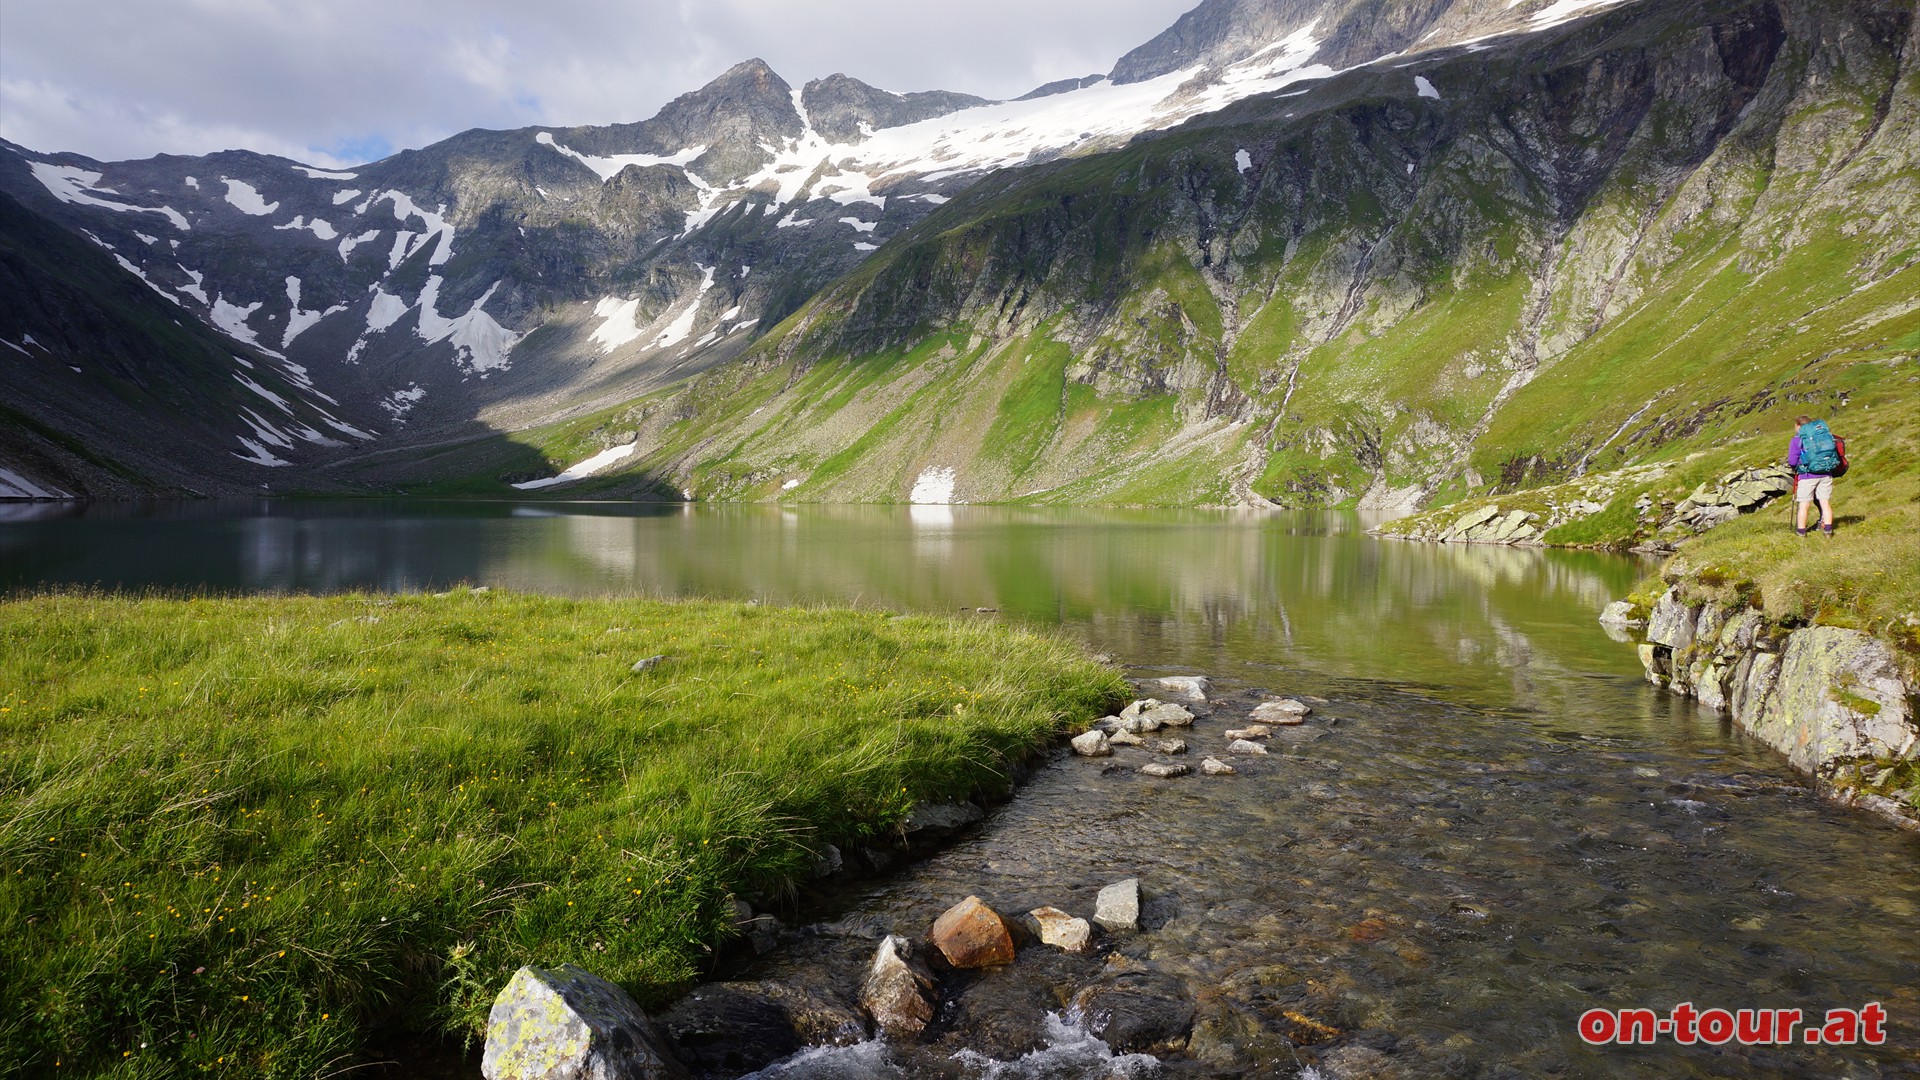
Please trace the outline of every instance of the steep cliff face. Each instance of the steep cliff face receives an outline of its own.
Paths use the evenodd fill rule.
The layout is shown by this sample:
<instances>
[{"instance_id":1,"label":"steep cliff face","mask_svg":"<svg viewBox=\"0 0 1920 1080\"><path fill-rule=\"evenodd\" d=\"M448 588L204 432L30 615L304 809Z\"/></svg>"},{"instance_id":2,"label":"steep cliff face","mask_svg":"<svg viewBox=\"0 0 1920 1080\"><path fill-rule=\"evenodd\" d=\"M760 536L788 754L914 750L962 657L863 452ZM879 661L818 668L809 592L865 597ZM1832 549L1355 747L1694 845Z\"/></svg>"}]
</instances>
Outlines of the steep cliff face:
<instances>
[{"instance_id":1,"label":"steep cliff face","mask_svg":"<svg viewBox=\"0 0 1920 1080\"><path fill-rule=\"evenodd\" d=\"M1120 152L987 178L825 290L749 355L645 413L642 458L701 496L901 500L929 475L952 478L952 499L1400 505L1477 490L1558 480L1753 432L1782 401L1832 400L1920 340L1920 268L1916 268L1920 96L1911 5L1869 2L1709 2L1627 6L1516 42L1355 69L1301 94L1253 98Z\"/></svg>"}]
</instances>

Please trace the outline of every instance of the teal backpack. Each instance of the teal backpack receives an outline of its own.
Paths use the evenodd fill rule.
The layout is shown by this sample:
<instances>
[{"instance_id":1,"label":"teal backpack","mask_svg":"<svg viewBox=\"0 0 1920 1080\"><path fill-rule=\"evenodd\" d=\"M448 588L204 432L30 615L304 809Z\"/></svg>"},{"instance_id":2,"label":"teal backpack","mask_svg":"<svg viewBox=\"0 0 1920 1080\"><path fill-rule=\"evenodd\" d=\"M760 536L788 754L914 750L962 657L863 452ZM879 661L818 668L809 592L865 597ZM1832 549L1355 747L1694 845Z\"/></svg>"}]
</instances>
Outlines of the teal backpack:
<instances>
[{"instance_id":1,"label":"teal backpack","mask_svg":"<svg viewBox=\"0 0 1920 1080\"><path fill-rule=\"evenodd\" d=\"M1832 475L1840 470L1842 458L1836 440L1825 421L1813 420L1799 428L1800 450L1798 471L1803 474Z\"/></svg>"}]
</instances>

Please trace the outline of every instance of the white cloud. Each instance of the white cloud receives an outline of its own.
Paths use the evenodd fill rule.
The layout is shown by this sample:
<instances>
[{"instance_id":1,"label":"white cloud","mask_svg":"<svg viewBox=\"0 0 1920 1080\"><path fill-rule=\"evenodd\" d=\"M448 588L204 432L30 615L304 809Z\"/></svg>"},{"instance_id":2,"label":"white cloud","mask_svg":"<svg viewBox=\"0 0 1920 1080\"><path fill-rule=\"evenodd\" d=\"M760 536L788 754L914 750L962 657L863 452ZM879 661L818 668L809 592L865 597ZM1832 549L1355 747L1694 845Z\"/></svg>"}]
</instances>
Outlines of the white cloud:
<instances>
[{"instance_id":1,"label":"white cloud","mask_svg":"<svg viewBox=\"0 0 1920 1080\"><path fill-rule=\"evenodd\" d=\"M1170 25L1193 0L973 0L963 5L900 4L893 0L555 0L537 6L502 0L413 5L371 0L289 5L261 0L103 0L77 8L68 0L6 0L6 31L0 38L0 136L40 150L72 150L105 159L245 147L329 167L352 166L365 146L417 147L463 129L638 121L742 59L760 55L793 84L839 71L895 91L950 89L992 97L1013 97L1043 82L1105 70L1122 54Z\"/></svg>"}]
</instances>

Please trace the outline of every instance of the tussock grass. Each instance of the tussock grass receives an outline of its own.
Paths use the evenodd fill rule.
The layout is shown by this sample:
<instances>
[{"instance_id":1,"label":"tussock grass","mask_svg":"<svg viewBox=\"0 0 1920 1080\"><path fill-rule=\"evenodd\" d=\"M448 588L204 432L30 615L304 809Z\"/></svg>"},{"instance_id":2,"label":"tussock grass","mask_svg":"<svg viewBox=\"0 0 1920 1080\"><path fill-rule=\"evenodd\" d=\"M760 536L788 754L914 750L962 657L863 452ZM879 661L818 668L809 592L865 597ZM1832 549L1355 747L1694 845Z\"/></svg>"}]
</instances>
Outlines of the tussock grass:
<instances>
[{"instance_id":1,"label":"tussock grass","mask_svg":"<svg viewBox=\"0 0 1920 1080\"><path fill-rule=\"evenodd\" d=\"M570 599L462 592L442 597L160 599L61 593L0 603L0 922L10 929L0 964L9 993L0 1010L0 1074L310 1076L347 1065L370 1036L383 1031L472 1032L510 971L524 962L578 962L657 1002L690 979L731 928L733 896L765 900L791 888L826 844L864 841L895 828L913 804L1005 785L1005 764L1125 692L1122 682L1066 641L979 623L846 610L779 610L740 604ZM633 661L661 653L671 659L637 674Z\"/></svg>"}]
</instances>

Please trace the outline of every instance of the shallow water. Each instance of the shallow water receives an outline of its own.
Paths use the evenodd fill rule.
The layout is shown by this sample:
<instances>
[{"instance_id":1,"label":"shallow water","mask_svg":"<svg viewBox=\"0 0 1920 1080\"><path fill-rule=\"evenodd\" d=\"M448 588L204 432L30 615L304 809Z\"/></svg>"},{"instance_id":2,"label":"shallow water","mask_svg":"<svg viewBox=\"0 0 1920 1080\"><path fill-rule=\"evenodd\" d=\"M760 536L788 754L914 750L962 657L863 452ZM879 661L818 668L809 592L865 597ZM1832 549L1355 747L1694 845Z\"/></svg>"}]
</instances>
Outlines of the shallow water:
<instances>
[{"instance_id":1,"label":"shallow water","mask_svg":"<svg viewBox=\"0 0 1920 1080\"><path fill-rule=\"evenodd\" d=\"M1149 754L1052 762L974 832L931 859L815 905L777 953L739 975L851 991L882 932L921 937L941 909L972 893L1010 914L1048 903L1085 917L1101 884L1137 875L1147 898L1143 933L1107 937L1094 955L1072 958L1035 945L1008 969L952 977L930 1042L920 1047L815 1048L765 1074L771 1077L1238 1075L1302 1076L1888 1076L1920 1074L1920 838L1815 799L1771 750L1641 681L1631 648L1606 639L1593 616L1646 569L1635 560L1580 553L1374 542L1350 516L970 508L640 508L611 504L267 503L93 510L83 515L0 518L0 589L59 583L258 590L437 589L458 581L552 592L724 596L780 602L850 602L1061 627L1127 663L1135 676L1204 672L1219 682L1218 711L1188 734L1193 764L1266 692L1324 697L1305 726L1277 731L1269 757L1237 759L1238 776L1156 781L1130 771ZM1574 1021L1589 1006L1668 1008L1684 1000L1703 1008L1885 1006L1892 1018L1887 1048L1585 1047ZM1143 971L1195 1011L1192 1041L1157 1060L1116 1056L1066 1008L1075 990L1121 971Z\"/></svg>"}]
</instances>

